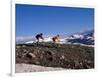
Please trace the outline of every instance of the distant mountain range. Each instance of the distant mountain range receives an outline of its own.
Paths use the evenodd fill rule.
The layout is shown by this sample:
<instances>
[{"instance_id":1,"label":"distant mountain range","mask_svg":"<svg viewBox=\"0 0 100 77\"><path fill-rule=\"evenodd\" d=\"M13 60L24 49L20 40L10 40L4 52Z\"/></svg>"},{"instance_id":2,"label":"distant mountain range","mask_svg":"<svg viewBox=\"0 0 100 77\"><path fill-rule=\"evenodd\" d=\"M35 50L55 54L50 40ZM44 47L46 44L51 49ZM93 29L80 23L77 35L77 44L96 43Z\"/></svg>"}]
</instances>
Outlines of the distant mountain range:
<instances>
[{"instance_id":1,"label":"distant mountain range","mask_svg":"<svg viewBox=\"0 0 100 77\"><path fill-rule=\"evenodd\" d=\"M94 30L87 30L89 31L85 31L83 32L77 33L70 35L68 39L67 40L68 42L75 43L83 44L90 45L94 45Z\"/></svg>"},{"instance_id":2,"label":"distant mountain range","mask_svg":"<svg viewBox=\"0 0 100 77\"><path fill-rule=\"evenodd\" d=\"M60 44L79 44L90 45L94 45L94 30L85 30L87 31L74 33L73 34L66 36L68 35L64 35L62 36L61 34L60 39ZM33 36L31 37L22 37L16 38L16 44L20 44L27 43L25 44L30 43L36 42L36 40ZM52 42L52 38L51 40L52 37L45 37L43 42Z\"/></svg>"}]
</instances>

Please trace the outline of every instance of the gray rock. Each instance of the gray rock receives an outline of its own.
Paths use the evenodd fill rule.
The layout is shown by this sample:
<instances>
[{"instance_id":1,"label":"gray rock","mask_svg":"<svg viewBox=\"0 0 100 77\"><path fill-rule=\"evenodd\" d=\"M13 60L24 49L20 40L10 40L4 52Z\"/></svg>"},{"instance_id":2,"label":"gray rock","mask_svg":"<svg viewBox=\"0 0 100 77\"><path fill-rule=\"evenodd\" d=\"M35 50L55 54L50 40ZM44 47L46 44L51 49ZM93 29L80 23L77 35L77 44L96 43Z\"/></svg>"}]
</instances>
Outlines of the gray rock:
<instances>
[{"instance_id":1,"label":"gray rock","mask_svg":"<svg viewBox=\"0 0 100 77\"><path fill-rule=\"evenodd\" d=\"M21 46L16 46L17 49L21 48Z\"/></svg>"},{"instance_id":2,"label":"gray rock","mask_svg":"<svg viewBox=\"0 0 100 77\"><path fill-rule=\"evenodd\" d=\"M65 59L65 56L63 55L59 58L61 59Z\"/></svg>"},{"instance_id":3,"label":"gray rock","mask_svg":"<svg viewBox=\"0 0 100 77\"><path fill-rule=\"evenodd\" d=\"M27 56L27 57L32 58L36 58L36 55L32 53L28 53Z\"/></svg>"}]
</instances>

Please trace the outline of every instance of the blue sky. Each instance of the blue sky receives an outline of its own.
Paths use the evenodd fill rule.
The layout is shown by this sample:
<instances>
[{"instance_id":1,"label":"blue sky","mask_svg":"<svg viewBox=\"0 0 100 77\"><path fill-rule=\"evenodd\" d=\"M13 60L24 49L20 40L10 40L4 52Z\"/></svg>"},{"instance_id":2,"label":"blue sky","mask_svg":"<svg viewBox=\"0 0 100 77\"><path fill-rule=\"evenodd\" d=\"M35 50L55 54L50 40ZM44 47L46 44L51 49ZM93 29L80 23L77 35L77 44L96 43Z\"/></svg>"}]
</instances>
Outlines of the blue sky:
<instances>
[{"instance_id":1,"label":"blue sky","mask_svg":"<svg viewBox=\"0 0 100 77\"><path fill-rule=\"evenodd\" d=\"M63 7L47 6L32 5L20 4L16 4L16 35L17 37L24 36L33 36L39 33L43 33L45 35L53 35L60 34L60 35L73 33L89 29L93 29L94 27L94 9L92 8L77 8L67 7Z\"/></svg>"}]
</instances>

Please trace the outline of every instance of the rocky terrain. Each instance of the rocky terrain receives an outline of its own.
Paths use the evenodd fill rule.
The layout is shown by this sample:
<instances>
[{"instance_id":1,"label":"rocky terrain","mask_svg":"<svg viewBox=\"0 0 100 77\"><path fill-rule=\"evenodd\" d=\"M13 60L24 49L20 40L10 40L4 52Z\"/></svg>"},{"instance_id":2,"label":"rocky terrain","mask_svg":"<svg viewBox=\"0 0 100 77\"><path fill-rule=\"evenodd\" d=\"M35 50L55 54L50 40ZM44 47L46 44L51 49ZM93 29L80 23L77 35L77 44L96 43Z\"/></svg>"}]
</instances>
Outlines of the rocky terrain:
<instances>
[{"instance_id":1,"label":"rocky terrain","mask_svg":"<svg viewBox=\"0 0 100 77\"><path fill-rule=\"evenodd\" d=\"M24 44L17 44L16 47L16 64L22 64L22 63L26 64L37 65L45 67L63 68L66 69L93 69L94 67L94 47L90 47L78 45L68 44L58 44L50 43L46 42L48 43L40 43L36 44L38 43ZM16 69L18 68L17 66Z\"/></svg>"}]
</instances>

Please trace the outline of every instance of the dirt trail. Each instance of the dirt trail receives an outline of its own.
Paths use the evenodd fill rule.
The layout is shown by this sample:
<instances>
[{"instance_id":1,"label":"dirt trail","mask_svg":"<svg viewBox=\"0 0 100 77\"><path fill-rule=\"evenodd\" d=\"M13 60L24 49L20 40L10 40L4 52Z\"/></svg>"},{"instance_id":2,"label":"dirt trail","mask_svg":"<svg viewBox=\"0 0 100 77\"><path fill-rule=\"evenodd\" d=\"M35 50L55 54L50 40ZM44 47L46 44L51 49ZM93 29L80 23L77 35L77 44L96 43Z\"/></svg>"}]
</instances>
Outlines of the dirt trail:
<instances>
[{"instance_id":1,"label":"dirt trail","mask_svg":"<svg viewBox=\"0 0 100 77\"><path fill-rule=\"evenodd\" d=\"M39 72L43 71L41 72L46 71L51 71L64 70L63 68L59 68L47 67L37 65L25 64L16 64L16 68L15 72L18 73L31 72Z\"/></svg>"}]
</instances>

